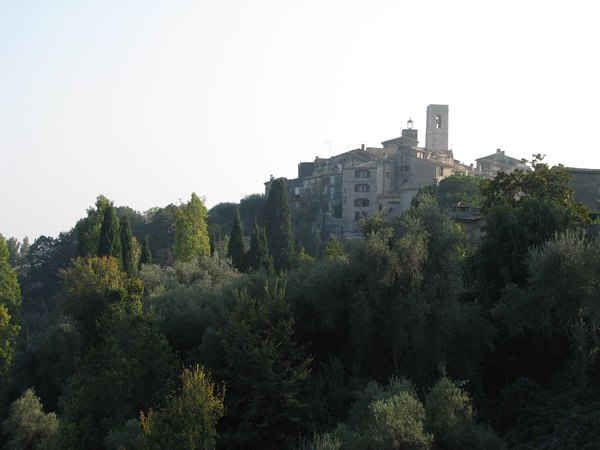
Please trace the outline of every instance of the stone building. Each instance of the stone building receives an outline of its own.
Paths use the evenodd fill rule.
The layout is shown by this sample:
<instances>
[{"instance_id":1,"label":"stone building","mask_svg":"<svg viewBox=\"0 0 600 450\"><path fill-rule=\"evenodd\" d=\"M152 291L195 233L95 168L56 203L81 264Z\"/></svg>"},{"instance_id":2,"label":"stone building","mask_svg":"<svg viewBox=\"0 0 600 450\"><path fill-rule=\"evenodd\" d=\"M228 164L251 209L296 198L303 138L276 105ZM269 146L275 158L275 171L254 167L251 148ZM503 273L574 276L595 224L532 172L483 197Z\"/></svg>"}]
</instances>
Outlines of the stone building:
<instances>
[{"instance_id":1,"label":"stone building","mask_svg":"<svg viewBox=\"0 0 600 450\"><path fill-rule=\"evenodd\" d=\"M314 162L301 162L298 166L298 178L287 181L294 214L298 221L310 222L323 240L331 236L350 237L356 236L360 219L378 210L393 214L407 209L421 187L437 183L444 178L455 173L477 174L472 166L467 166L454 159L452 150L448 148L448 127L449 111L447 105L430 105L427 109L427 123L425 147L418 147L418 131L412 127L413 123L411 119L399 137L382 142L382 147L363 147L328 158L316 158ZM267 194L270 181L265 184Z\"/></svg>"},{"instance_id":2,"label":"stone building","mask_svg":"<svg viewBox=\"0 0 600 450\"><path fill-rule=\"evenodd\" d=\"M478 175L488 178L493 178L500 172L510 173L516 170L529 170L529 166L521 160L507 156L503 150L497 148L496 153L480 158L476 160L477 165L476 167Z\"/></svg>"}]
</instances>

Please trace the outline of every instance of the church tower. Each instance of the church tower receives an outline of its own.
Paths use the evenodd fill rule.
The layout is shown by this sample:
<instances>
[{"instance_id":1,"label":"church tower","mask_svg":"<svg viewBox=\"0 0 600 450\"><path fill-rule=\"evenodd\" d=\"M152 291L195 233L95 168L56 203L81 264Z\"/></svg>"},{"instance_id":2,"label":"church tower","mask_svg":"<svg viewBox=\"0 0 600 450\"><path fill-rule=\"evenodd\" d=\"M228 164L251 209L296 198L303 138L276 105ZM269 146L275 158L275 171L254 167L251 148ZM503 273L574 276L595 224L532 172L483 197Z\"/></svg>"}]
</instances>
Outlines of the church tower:
<instances>
[{"instance_id":1,"label":"church tower","mask_svg":"<svg viewBox=\"0 0 600 450\"><path fill-rule=\"evenodd\" d=\"M428 105L427 110L426 135L425 148L430 151L445 151L449 150L448 145L448 120L449 114L448 105Z\"/></svg>"}]
</instances>

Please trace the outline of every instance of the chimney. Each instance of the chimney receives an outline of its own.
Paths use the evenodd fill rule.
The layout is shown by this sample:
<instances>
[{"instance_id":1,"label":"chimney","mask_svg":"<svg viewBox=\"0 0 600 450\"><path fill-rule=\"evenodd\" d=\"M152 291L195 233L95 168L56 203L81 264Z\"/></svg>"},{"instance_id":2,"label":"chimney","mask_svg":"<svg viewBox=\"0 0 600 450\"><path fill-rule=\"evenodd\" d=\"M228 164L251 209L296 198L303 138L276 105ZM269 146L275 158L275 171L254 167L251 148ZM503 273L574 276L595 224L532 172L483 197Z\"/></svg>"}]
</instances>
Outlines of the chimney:
<instances>
[{"instance_id":1,"label":"chimney","mask_svg":"<svg viewBox=\"0 0 600 450\"><path fill-rule=\"evenodd\" d=\"M361 147L362 151L366 150L365 149L365 144L364 143L360 145L362 146Z\"/></svg>"}]
</instances>

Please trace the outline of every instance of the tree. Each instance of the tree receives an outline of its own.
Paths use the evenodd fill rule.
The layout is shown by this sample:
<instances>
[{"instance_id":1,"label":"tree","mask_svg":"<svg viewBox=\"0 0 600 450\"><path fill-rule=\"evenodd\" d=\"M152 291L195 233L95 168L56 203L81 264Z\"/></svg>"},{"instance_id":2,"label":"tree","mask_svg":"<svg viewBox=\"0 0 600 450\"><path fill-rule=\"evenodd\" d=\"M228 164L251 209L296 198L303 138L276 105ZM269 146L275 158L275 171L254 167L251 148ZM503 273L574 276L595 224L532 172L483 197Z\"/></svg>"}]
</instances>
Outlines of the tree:
<instances>
[{"instance_id":1,"label":"tree","mask_svg":"<svg viewBox=\"0 0 600 450\"><path fill-rule=\"evenodd\" d=\"M487 220L485 231L474 259L472 270L466 275L473 278L469 283L478 289L476 295L490 303L494 303L499 300L503 288L510 282L525 287L527 279L526 257L530 247L540 245L557 233L573 227L575 224L588 221L588 212L586 207L574 200L574 192L570 185L571 176L566 168L561 165L550 167L542 162L542 155L534 155L531 171L517 170L508 174L500 172L493 180L483 180L480 185L483 200L482 209L486 212Z\"/></svg>"},{"instance_id":2,"label":"tree","mask_svg":"<svg viewBox=\"0 0 600 450\"><path fill-rule=\"evenodd\" d=\"M81 257L92 256L96 256L98 252L101 228L104 216L104 210L110 205L110 201L105 196L98 196L95 204L96 208L89 208L87 211L87 217L78 221L75 227L77 240L77 255Z\"/></svg>"},{"instance_id":3,"label":"tree","mask_svg":"<svg viewBox=\"0 0 600 450\"><path fill-rule=\"evenodd\" d=\"M462 387L464 383L457 383L444 376L430 390L425 401L425 410L427 418L426 429L434 435L436 448L479 449L502 450L506 448L505 443L488 427L476 423L475 412L470 396Z\"/></svg>"},{"instance_id":4,"label":"tree","mask_svg":"<svg viewBox=\"0 0 600 450\"><path fill-rule=\"evenodd\" d=\"M129 223L128 217L126 216L120 219L120 230L121 254L121 258L123 269L128 275L132 276L136 275L137 267L135 260L135 247L136 247Z\"/></svg>"},{"instance_id":5,"label":"tree","mask_svg":"<svg viewBox=\"0 0 600 450\"><path fill-rule=\"evenodd\" d=\"M70 268L61 271L62 287L58 301L58 307L61 312L70 316L77 322L85 339L95 341L97 337L97 321L108 308L129 311L137 311L141 309L141 301L142 286L140 281L128 278L120 268L118 262L115 258L96 258L76 258Z\"/></svg>"},{"instance_id":6,"label":"tree","mask_svg":"<svg viewBox=\"0 0 600 450\"><path fill-rule=\"evenodd\" d=\"M0 234L0 387L4 384L6 374L10 366L16 343L16 339L20 330L21 298L20 288L15 271L8 263L9 253L5 238Z\"/></svg>"},{"instance_id":7,"label":"tree","mask_svg":"<svg viewBox=\"0 0 600 450\"><path fill-rule=\"evenodd\" d=\"M152 264L152 255L150 246L149 241L149 237L147 234L143 242L141 252L139 263L139 267L137 268L141 269L142 264Z\"/></svg>"},{"instance_id":8,"label":"tree","mask_svg":"<svg viewBox=\"0 0 600 450\"><path fill-rule=\"evenodd\" d=\"M23 395L12 403L9 410L9 418L3 422L3 427L4 433L10 436L5 448L10 449L37 449L42 450L51 448L58 431L59 421L54 413L44 413L40 400L32 389L27 389Z\"/></svg>"},{"instance_id":9,"label":"tree","mask_svg":"<svg viewBox=\"0 0 600 450\"><path fill-rule=\"evenodd\" d=\"M542 161L544 156L536 154L530 163L532 167L531 171L516 170L508 174L501 171L493 180L483 180L480 185L480 189L483 196L483 207L485 211L489 211L495 206L505 204L516 208L527 198L549 199L568 211L570 217L576 222L589 222L588 210L584 205L574 200L574 191L570 184L571 176L568 170L562 165L550 167Z\"/></svg>"},{"instance_id":10,"label":"tree","mask_svg":"<svg viewBox=\"0 0 600 450\"><path fill-rule=\"evenodd\" d=\"M176 261L189 261L198 256L208 256L210 253L210 247L208 231L206 221L207 211L203 203L195 193L192 193L190 201L186 204L181 205L177 211L175 242L174 247L174 256Z\"/></svg>"},{"instance_id":11,"label":"tree","mask_svg":"<svg viewBox=\"0 0 600 450\"><path fill-rule=\"evenodd\" d=\"M171 382L176 375L179 362L153 317L142 312L106 311L98 322L98 341L81 359L75 372L69 379L63 389L59 404L62 411L61 440L65 448L102 449L104 440L112 430L120 429L130 419L138 417L139 412L158 407L163 404L165 396L172 390Z\"/></svg>"},{"instance_id":12,"label":"tree","mask_svg":"<svg viewBox=\"0 0 600 450\"><path fill-rule=\"evenodd\" d=\"M119 230L119 219L118 219L114 208L112 204L109 204L104 210L102 225L100 231L99 243L97 255L101 257L106 256L116 258L120 260L121 256L121 242Z\"/></svg>"},{"instance_id":13,"label":"tree","mask_svg":"<svg viewBox=\"0 0 600 450\"><path fill-rule=\"evenodd\" d=\"M225 364L223 375L228 387L225 419L228 426L223 437L224 446L233 445L242 448L283 448L305 427L307 415L306 405L301 394L310 373L310 359L294 337L294 318L289 304L285 301L283 288L277 282L272 286L266 287L262 298L253 298L247 291L236 292L235 306L227 316L227 323L222 333L223 353Z\"/></svg>"},{"instance_id":14,"label":"tree","mask_svg":"<svg viewBox=\"0 0 600 450\"><path fill-rule=\"evenodd\" d=\"M252 194L245 197L240 201L239 208L243 229L247 230L251 229L255 220L261 220L266 198L264 194Z\"/></svg>"},{"instance_id":15,"label":"tree","mask_svg":"<svg viewBox=\"0 0 600 450\"><path fill-rule=\"evenodd\" d=\"M4 238L0 233L0 304L5 306L8 314L15 320L19 318L21 306L21 295L20 288L15 271L8 262L9 254L7 245Z\"/></svg>"},{"instance_id":16,"label":"tree","mask_svg":"<svg viewBox=\"0 0 600 450\"><path fill-rule=\"evenodd\" d=\"M273 260L269 252L266 235L264 228L260 227L255 219L251 237L250 248L247 254L247 268L254 270L263 270L269 274L274 273Z\"/></svg>"},{"instance_id":17,"label":"tree","mask_svg":"<svg viewBox=\"0 0 600 450\"><path fill-rule=\"evenodd\" d=\"M437 187L436 198L441 209L449 209L455 204L461 201L467 203L472 207L476 207L480 206L481 200L481 194L479 188L481 178L468 175L454 174L440 181Z\"/></svg>"},{"instance_id":18,"label":"tree","mask_svg":"<svg viewBox=\"0 0 600 450\"><path fill-rule=\"evenodd\" d=\"M265 228L269 249L272 256L275 270L279 272L289 269L293 263L295 249L294 244L290 207L288 201L287 186L284 178L278 178L271 183L269 195L266 201L263 213L263 221Z\"/></svg>"},{"instance_id":19,"label":"tree","mask_svg":"<svg viewBox=\"0 0 600 450\"><path fill-rule=\"evenodd\" d=\"M151 409L146 416L142 411L140 419L143 432L140 441L142 449L202 449L208 450L214 448L217 435L216 425L224 413L224 389L218 389L203 368L197 366L192 369L184 369L181 375L181 387L179 391L170 397L165 406L155 411Z\"/></svg>"},{"instance_id":20,"label":"tree","mask_svg":"<svg viewBox=\"0 0 600 450\"><path fill-rule=\"evenodd\" d=\"M230 237L228 245L227 257L231 259L232 265L241 271L245 269L245 250L243 240L243 232L240 219L239 209L236 208L233 216L233 221L230 233Z\"/></svg>"},{"instance_id":21,"label":"tree","mask_svg":"<svg viewBox=\"0 0 600 450\"><path fill-rule=\"evenodd\" d=\"M344 259L346 256L346 254L343 243L334 235L327 243L324 248L324 255L325 259Z\"/></svg>"},{"instance_id":22,"label":"tree","mask_svg":"<svg viewBox=\"0 0 600 450\"><path fill-rule=\"evenodd\" d=\"M62 233L56 238L44 236L38 237L30 247L27 256L29 270L22 284L23 298L23 314L28 323L29 331L34 331L36 318L41 319L43 315L51 311L55 305L52 299L58 291L59 285L59 269L63 269L71 264L71 260L76 251L76 232L74 229L66 233Z\"/></svg>"},{"instance_id":23,"label":"tree","mask_svg":"<svg viewBox=\"0 0 600 450\"><path fill-rule=\"evenodd\" d=\"M424 431L425 419L425 409L418 397L413 384L404 379L391 378L388 385L383 387L373 381L369 381L364 389L357 393L357 398L349 413L347 423L339 425L335 432L340 436L345 448L354 449L400 449L431 449L432 435Z\"/></svg>"},{"instance_id":24,"label":"tree","mask_svg":"<svg viewBox=\"0 0 600 450\"><path fill-rule=\"evenodd\" d=\"M214 206L208 211L207 222L209 234L215 236L223 236L228 233L231 228L235 213L238 205L234 203L226 202L228 203L220 203Z\"/></svg>"},{"instance_id":25,"label":"tree","mask_svg":"<svg viewBox=\"0 0 600 450\"><path fill-rule=\"evenodd\" d=\"M495 302L499 299L501 291L508 283L514 283L523 287L527 282L527 254L531 247L541 245L556 233L571 228L574 224L568 210L548 198L528 198L521 201L518 206L503 204L495 206L488 212L484 235L481 240L475 256L475 275L480 288L480 295L491 303Z\"/></svg>"},{"instance_id":26,"label":"tree","mask_svg":"<svg viewBox=\"0 0 600 450\"><path fill-rule=\"evenodd\" d=\"M12 371L19 376L11 378L11 388L15 395L30 387L34 389L46 408L51 411L56 411L58 407L58 399L64 386L69 378L75 373L76 363L82 356L82 347L83 343L79 331L70 317L56 315L50 324L43 329L29 334L26 341L15 356Z\"/></svg>"},{"instance_id":27,"label":"tree","mask_svg":"<svg viewBox=\"0 0 600 450\"><path fill-rule=\"evenodd\" d=\"M26 276L28 269L28 260L27 256L30 247L29 240L26 236L21 244L16 238L12 237L6 241L9 253L8 263L12 266L20 279L24 278Z\"/></svg>"},{"instance_id":28,"label":"tree","mask_svg":"<svg viewBox=\"0 0 600 450\"><path fill-rule=\"evenodd\" d=\"M4 385L7 374L11 366L12 361L16 345L16 339L20 330L20 326L16 324L12 321L7 309L3 304L0 304L0 388Z\"/></svg>"},{"instance_id":29,"label":"tree","mask_svg":"<svg viewBox=\"0 0 600 450\"><path fill-rule=\"evenodd\" d=\"M582 390L590 380L595 380L600 373L600 310L598 302L600 294L600 241L598 237L588 239L582 231L569 231L553 236L540 247L531 248L526 260L528 277L527 287L523 289L507 288L501 301L494 311L510 335L528 337L537 344L531 351L532 355L540 353L536 360L536 367L548 361L563 368L566 360L571 359L570 370ZM540 374L544 377L551 371L547 369Z\"/></svg>"},{"instance_id":30,"label":"tree","mask_svg":"<svg viewBox=\"0 0 600 450\"><path fill-rule=\"evenodd\" d=\"M171 204L163 208L153 208L145 213L147 223L142 233L138 238L148 235L150 236L149 241L153 259L153 262L165 265L172 265L173 261L172 250L174 246L176 230L177 214L179 207Z\"/></svg>"}]
</instances>

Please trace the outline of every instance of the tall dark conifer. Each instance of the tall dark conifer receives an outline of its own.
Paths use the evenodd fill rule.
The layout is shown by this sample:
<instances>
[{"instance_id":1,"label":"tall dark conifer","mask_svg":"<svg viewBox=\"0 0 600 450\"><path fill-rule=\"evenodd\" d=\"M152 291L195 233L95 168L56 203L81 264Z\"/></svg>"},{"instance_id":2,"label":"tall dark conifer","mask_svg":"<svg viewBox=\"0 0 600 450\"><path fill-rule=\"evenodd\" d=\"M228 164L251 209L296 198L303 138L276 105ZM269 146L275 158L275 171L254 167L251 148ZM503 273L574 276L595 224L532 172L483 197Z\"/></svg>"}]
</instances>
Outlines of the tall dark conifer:
<instances>
[{"instance_id":1,"label":"tall dark conifer","mask_svg":"<svg viewBox=\"0 0 600 450\"><path fill-rule=\"evenodd\" d=\"M136 274L137 268L135 263L134 246L134 239L131 230L128 217L126 215L120 219L120 231L121 253L121 257L123 269L128 275L133 276Z\"/></svg>"},{"instance_id":2,"label":"tall dark conifer","mask_svg":"<svg viewBox=\"0 0 600 450\"><path fill-rule=\"evenodd\" d=\"M271 187L269 195L266 201L263 213L263 221L270 252L273 258L275 270L279 272L290 268L294 257L294 242L291 218L291 212L288 201L287 188L286 182L284 178L278 178L271 183Z\"/></svg>"},{"instance_id":3,"label":"tall dark conifer","mask_svg":"<svg viewBox=\"0 0 600 450\"><path fill-rule=\"evenodd\" d=\"M151 264L152 262L152 255L149 242L149 238L147 234L143 242L141 252L139 263L139 267L141 269L142 264Z\"/></svg>"},{"instance_id":4,"label":"tall dark conifer","mask_svg":"<svg viewBox=\"0 0 600 450\"><path fill-rule=\"evenodd\" d=\"M247 267L253 270L264 270L268 273L272 273L274 270L272 257L269 253L266 236L264 228L258 226L256 219L255 219L252 232L249 252L247 255Z\"/></svg>"},{"instance_id":5,"label":"tall dark conifer","mask_svg":"<svg viewBox=\"0 0 600 450\"><path fill-rule=\"evenodd\" d=\"M98 256L110 256L119 259L121 258L121 248L119 228L119 223L114 206L111 204L104 209L103 220L100 233Z\"/></svg>"},{"instance_id":6,"label":"tall dark conifer","mask_svg":"<svg viewBox=\"0 0 600 450\"><path fill-rule=\"evenodd\" d=\"M232 265L241 271L245 269L245 250L243 240L243 232L240 218L239 209L236 208L234 216L228 244L227 257L231 259Z\"/></svg>"}]
</instances>

